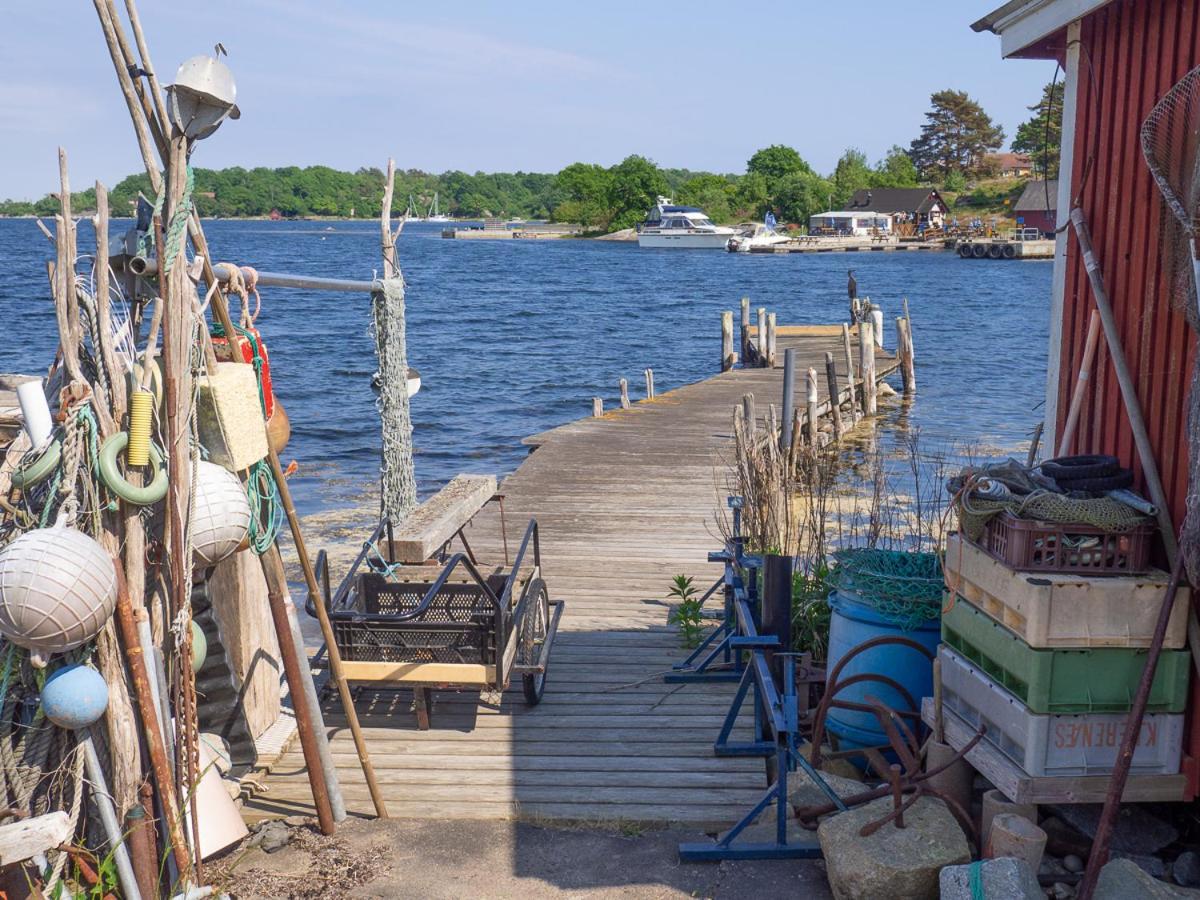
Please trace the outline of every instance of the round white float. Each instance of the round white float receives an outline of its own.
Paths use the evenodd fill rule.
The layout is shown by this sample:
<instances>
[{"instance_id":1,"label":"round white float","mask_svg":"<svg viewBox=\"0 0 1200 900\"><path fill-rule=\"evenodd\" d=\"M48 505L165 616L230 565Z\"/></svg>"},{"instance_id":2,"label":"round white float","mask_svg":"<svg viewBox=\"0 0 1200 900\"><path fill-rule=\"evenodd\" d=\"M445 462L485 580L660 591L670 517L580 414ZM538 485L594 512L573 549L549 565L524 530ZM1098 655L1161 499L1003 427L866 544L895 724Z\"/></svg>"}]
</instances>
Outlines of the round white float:
<instances>
[{"instance_id":1,"label":"round white float","mask_svg":"<svg viewBox=\"0 0 1200 900\"><path fill-rule=\"evenodd\" d=\"M213 463L201 461L197 471L192 533L194 565L198 568L213 566L234 553L247 537L251 515L249 503L244 486L236 475Z\"/></svg>"}]
</instances>

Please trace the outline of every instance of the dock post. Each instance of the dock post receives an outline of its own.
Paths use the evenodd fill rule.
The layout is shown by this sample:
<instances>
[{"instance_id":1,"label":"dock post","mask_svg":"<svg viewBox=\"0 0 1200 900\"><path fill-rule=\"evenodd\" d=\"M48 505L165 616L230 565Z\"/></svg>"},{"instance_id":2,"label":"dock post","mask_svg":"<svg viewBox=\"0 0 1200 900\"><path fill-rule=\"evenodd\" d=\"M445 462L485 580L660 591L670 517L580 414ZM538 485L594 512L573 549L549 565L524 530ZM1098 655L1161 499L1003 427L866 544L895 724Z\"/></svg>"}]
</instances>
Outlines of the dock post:
<instances>
[{"instance_id":1,"label":"dock post","mask_svg":"<svg viewBox=\"0 0 1200 900\"><path fill-rule=\"evenodd\" d=\"M764 307L757 308L757 342L758 364L761 368L767 366L767 313Z\"/></svg>"},{"instance_id":2,"label":"dock post","mask_svg":"<svg viewBox=\"0 0 1200 900\"><path fill-rule=\"evenodd\" d=\"M753 393L747 393L742 400L743 415L745 422L747 436L751 441L755 438L756 431L755 399Z\"/></svg>"},{"instance_id":3,"label":"dock post","mask_svg":"<svg viewBox=\"0 0 1200 900\"><path fill-rule=\"evenodd\" d=\"M819 417L819 399L817 373L815 368L809 367L807 374L807 407L809 438L814 449L818 449Z\"/></svg>"},{"instance_id":4,"label":"dock post","mask_svg":"<svg viewBox=\"0 0 1200 900\"><path fill-rule=\"evenodd\" d=\"M767 367L774 368L777 362L777 314L773 312L768 314L767 319Z\"/></svg>"},{"instance_id":5,"label":"dock post","mask_svg":"<svg viewBox=\"0 0 1200 900\"><path fill-rule=\"evenodd\" d=\"M838 386L833 352L826 351L825 356L825 369L834 439L839 442L843 435L843 427L840 406L840 390Z\"/></svg>"},{"instance_id":6,"label":"dock post","mask_svg":"<svg viewBox=\"0 0 1200 900\"><path fill-rule=\"evenodd\" d=\"M862 407L865 415L874 415L877 411L877 396L875 380L875 348L873 323L868 319L859 324L860 377L862 388Z\"/></svg>"},{"instance_id":7,"label":"dock post","mask_svg":"<svg viewBox=\"0 0 1200 900\"><path fill-rule=\"evenodd\" d=\"M784 369L782 399L782 430L780 438L780 449L786 452L793 442L793 412L795 408L794 397L795 362L795 349L786 349L784 356Z\"/></svg>"},{"instance_id":8,"label":"dock post","mask_svg":"<svg viewBox=\"0 0 1200 900\"><path fill-rule=\"evenodd\" d=\"M653 370L647 367L644 371L646 399L653 399L655 395Z\"/></svg>"},{"instance_id":9,"label":"dock post","mask_svg":"<svg viewBox=\"0 0 1200 900\"><path fill-rule=\"evenodd\" d=\"M881 349L884 347L883 337L883 331L884 317L882 307L873 303L870 308L870 321L872 325L875 345Z\"/></svg>"},{"instance_id":10,"label":"dock post","mask_svg":"<svg viewBox=\"0 0 1200 900\"><path fill-rule=\"evenodd\" d=\"M743 296L740 302L741 306L740 349L741 353L740 357L744 365L748 365L752 359L750 298Z\"/></svg>"},{"instance_id":11,"label":"dock post","mask_svg":"<svg viewBox=\"0 0 1200 900\"><path fill-rule=\"evenodd\" d=\"M623 378L619 380L620 399L621 409L630 409L630 403L628 385L627 379Z\"/></svg>"},{"instance_id":12,"label":"dock post","mask_svg":"<svg viewBox=\"0 0 1200 900\"><path fill-rule=\"evenodd\" d=\"M915 378L911 350L911 338L908 321L903 317L896 317L897 339L897 353L901 367L901 374L904 394L908 395L915 391Z\"/></svg>"},{"instance_id":13,"label":"dock post","mask_svg":"<svg viewBox=\"0 0 1200 900\"><path fill-rule=\"evenodd\" d=\"M850 423L852 427L858 420L858 402L856 398L855 381L855 366L848 324L842 323L842 329L845 360L847 369L846 380L849 397Z\"/></svg>"},{"instance_id":14,"label":"dock post","mask_svg":"<svg viewBox=\"0 0 1200 900\"><path fill-rule=\"evenodd\" d=\"M792 557L787 555L766 554L763 559L763 592L761 601L762 635L778 637L779 652L787 653L792 651ZM776 660L774 651L767 649L765 653L766 661L778 689L782 689L782 658Z\"/></svg>"},{"instance_id":15,"label":"dock post","mask_svg":"<svg viewBox=\"0 0 1200 900\"><path fill-rule=\"evenodd\" d=\"M721 314L721 361L720 372L730 371L734 365L733 334L733 312L724 310Z\"/></svg>"},{"instance_id":16,"label":"dock post","mask_svg":"<svg viewBox=\"0 0 1200 900\"><path fill-rule=\"evenodd\" d=\"M598 397L593 397L592 402L592 413L593 417L602 417L604 413L603 402L602 398Z\"/></svg>"}]
</instances>

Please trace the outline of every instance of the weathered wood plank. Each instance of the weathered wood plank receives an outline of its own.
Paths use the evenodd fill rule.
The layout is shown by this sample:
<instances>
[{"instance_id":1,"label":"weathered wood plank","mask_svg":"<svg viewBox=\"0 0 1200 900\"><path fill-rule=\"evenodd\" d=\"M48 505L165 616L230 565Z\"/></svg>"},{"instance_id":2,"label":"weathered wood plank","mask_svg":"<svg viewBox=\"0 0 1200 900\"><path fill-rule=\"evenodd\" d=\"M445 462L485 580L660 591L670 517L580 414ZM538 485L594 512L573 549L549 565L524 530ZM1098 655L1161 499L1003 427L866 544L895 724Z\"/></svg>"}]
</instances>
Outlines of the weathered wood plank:
<instances>
[{"instance_id":1,"label":"weathered wood plank","mask_svg":"<svg viewBox=\"0 0 1200 900\"><path fill-rule=\"evenodd\" d=\"M394 529L392 547L394 558L403 563L418 564L428 559L460 529L464 527L496 493L497 481L494 475L462 474L457 476L436 494L424 502Z\"/></svg>"}]
</instances>

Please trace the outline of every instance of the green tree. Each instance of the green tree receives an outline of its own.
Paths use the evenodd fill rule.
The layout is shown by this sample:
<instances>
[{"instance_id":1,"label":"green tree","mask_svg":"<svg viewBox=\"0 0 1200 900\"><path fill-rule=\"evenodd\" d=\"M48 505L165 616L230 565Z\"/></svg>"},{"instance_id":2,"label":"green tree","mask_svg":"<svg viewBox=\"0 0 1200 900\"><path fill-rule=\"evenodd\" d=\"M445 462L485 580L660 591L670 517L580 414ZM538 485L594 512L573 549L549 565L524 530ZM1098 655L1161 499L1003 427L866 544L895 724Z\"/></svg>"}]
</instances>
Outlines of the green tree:
<instances>
[{"instance_id":1,"label":"green tree","mask_svg":"<svg viewBox=\"0 0 1200 900\"><path fill-rule=\"evenodd\" d=\"M766 178L760 173L748 173L740 178L735 189L733 202L735 211L739 216L757 219L764 215L770 204L770 195Z\"/></svg>"},{"instance_id":2,"label":"green tree","mask_svg":"<svg viewBox=\"0 0 1200 900\"><path fill-rule=\"evenodd\" d=\"M784 145L772 145L756 152L747 163L747 173L752 175L757 174L765 178L769 194L774 194L778 185L789 176L813 172L811 168L794 148Z\"/></svg>"},{"instance_id":3,"label":"green tree","mask_svg":"<svg viewBox=\"0 0 1200 900\"><path fill-rule=\"evenodd\" d=\"M873 185L877 187L895 188L908 187L915 187L920 183L917 171L908 152L898 145L894 145L883 159L876 164L873 174Z\"/></svg>"},{"instance_id":4,"label":"green tree","mask_svg":"<svg viewBox=\"0 0 1200 900\"><path fill-rule=\"evenodd\" d=\"M1011 145L1013 152L1029 155L1032 160L1035 171L1043 177L1057 178L1059 173L1059 155L1062 132L1063 100L1064 85L1051 83L1044 87L1041 99L1028 109L1034 113L1033 117L1018 127Z\"/></svg>"},{"instance_id":5,"label":"green tree","mask_svg":"<svg viewBox=\"0 0 1200 900\"><path fill-rule=\"evenodd\" d=\"M577 222L590 227L606 227L611 218L609 197L612 178L608 170L598 165L579 162L571 164L559 172L554 179L554 190L559 198L553 210L553 217L556 221Z\"/></svg>"},{"instance_id":6,"label":"green tree","mask_svg":"<svg viewBox=\"0 0 1200 900\"><path fill-rule=\"evenodd\" d=\"M611 213L609 227L614 230L633 227L643 220L647 212L668 189L667 181L660 169L651 160L638 155L632 155L610 169L609 206Z\"/></svg>"},{"instance_id":7,"label":"green tree","mask_svg":"<svg viewBox=\"0 0 1200 900\"><path fill-rule=\"evenodd\" d=\"M678 203L701 207L715 222L727 222L732 219L735 208L734 197L736 190L736 184L728 178L713 174L704 174L694 176L674 189L674 198Z\"/></svg>"},{"instance_id":8,"label":"green tree","mask_svg":"<svg viewBox=\"0 0 1200 900\"><path fill-rule=\"evenodd\" d=\"M772 197L772 204L781 220L807 226L809 216L823 211L833 187L830 181L819 176L810 170L792 173L780 181Z\"/></svg>"},{"instance_id":9,"label":"green tree","mask_svg":"<svg viewBox=\"0 0 1200 900\"><path fill-rule=\"evenodd\" d=\"M848 148L837 162L832 178L833 205L839 208L844 207L856 191L874 186L874 174L868 164L866 154L855 148Z\"/></svg>"},{"instance_id":10,"label":"green tree","mask_svg":"<svg viewBox=\"0 0 1200 900\"><path fill-rule=\"evenodd\" d=\"M922 127L920 136L912 142L909 153L921 177L930 180L943 178L954 172L966 174L978 170L986 153L998 149L1004 142L1004 130L994 123L979 104L962 91L942 90L931 95L931 108Z\"/></svg>"}]
</instances>

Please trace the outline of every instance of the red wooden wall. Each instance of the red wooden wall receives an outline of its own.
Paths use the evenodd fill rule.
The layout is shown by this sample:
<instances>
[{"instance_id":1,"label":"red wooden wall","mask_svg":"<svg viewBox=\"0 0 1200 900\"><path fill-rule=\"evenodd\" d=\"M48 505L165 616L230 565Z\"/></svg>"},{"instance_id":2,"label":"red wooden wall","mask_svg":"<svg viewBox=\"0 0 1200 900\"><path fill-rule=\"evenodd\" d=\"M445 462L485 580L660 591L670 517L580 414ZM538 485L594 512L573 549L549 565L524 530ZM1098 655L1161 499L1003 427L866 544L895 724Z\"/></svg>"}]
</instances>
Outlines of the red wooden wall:
<instances>
[{"instance_id":1,"label":"red wooden wall","mask_svg":"<svg viewBox=\"0 0 1200 900\"><path fill-rule=\"evenodd\" d=\"M1085 19L1082 25L1071 195L1086 214L1111 300L1173 515L1178 527L1184 513L1188 471L1187 400L1196 341L1183 315L1170 307L1168 279L1161 261L1161 202L1141 153L1139 129L1158 99L1200 60L1200 4L1193 0L1116 0ZM1074 447L1077 452L1112 453L1137 469L1137 456L1112 365L1102 336ZM1095 306L1079 249L1072 232L1064 296L1062 357L1059 386L1058 427L1061 434L1082 355L1090 313Z\"/></svg>"}]
</instances>

